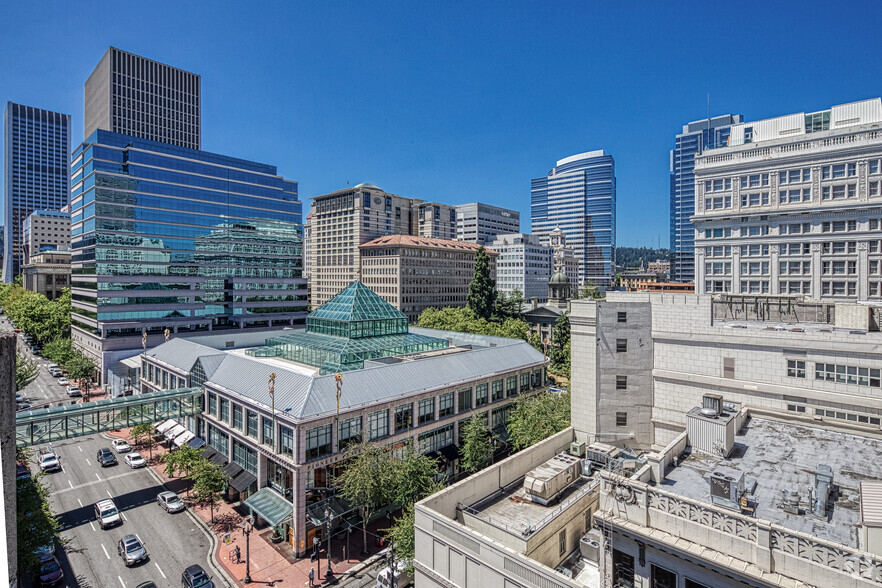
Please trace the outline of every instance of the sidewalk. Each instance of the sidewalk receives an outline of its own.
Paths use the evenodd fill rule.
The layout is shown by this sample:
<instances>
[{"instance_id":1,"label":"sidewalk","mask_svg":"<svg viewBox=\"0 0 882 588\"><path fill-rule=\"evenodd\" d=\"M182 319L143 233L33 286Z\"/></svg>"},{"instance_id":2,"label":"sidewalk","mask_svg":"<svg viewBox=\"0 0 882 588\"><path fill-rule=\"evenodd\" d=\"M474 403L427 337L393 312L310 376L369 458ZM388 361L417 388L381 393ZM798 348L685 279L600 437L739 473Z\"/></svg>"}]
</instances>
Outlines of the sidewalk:
<instances>
[{"instance_id":1,"label":"sidewalk","mask_svg":"<svg viewBox=\"0 0 882 588\"><path fill-rule=\"evenodd\" d=\"M334 583L347 573L356 573L363 563L375 556L381 549L374 540L378 530L391 527L391 521L382 519L368 526L368 545L367 554L361 555L364 534L360 528L354 529L348 538L349 558L343 558L344 549L347 545L346 533L340 533L331 539L331 565L333 573L327 576L327 540L321 541L320 561L312 562L309 557L297 560L294 556L292 546L284 541L277 544L271 542L272 529L268 527L255 528L250 536L250 575L253 583L267 584L272 586L278 583L291 588L308 585L308 574L311 567L314 571L315 585ZM245 508L238 503L230 504L222 501L214 510L214 522L210 522L211 515L207 507L197 506L192 498L188 496L189 482L182 478L169 478L164 471L164 466L158 458L169 450L159 443L153 449L149 465L169 489L179 494L186 502L190 511L215 538L217 547L214 554L214 560L238 586L246 586L242 581L245 576L246 541L241 525ZM128 439L129 429L108 432L110 436ZM241 563L235 563L232 553L237 546L240 551ZM138 449L146 459L150 456L149 451ZM225 545L224 538L228 532L230 543Z\"/></svg>"}]
</instances>

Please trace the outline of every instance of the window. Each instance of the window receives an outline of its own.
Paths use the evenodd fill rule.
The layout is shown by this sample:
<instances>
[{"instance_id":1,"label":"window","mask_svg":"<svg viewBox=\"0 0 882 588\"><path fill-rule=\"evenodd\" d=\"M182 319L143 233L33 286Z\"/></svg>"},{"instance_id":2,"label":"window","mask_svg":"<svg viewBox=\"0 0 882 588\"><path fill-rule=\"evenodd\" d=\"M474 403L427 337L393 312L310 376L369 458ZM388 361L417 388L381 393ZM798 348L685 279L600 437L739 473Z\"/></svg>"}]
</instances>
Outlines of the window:
<instances>
[{"instance_id":1,"label":"window","mask_svg":"<svg viewBox=\"0 0 882 588\"><path fill-rule=\"evenodd\" d=\"M375 440L387 436L389 433L388 410L384 409L369 414L369 436L370 440Z\"/></svg>"},{"instance_id":2,"label":"window","mask_svg":"<svg viewBox=\"0 0 882 588\"><path fill-rule=\"evenodd\" d=\"M280 445L280 454L293 459L294 453L294 444L293 429L283 425L279 425ZM327 425L328 429L328 437L330 437L330 425ZM330 439L328 439L328 444L330 444Z\"/></svg>"},{"instance_id":3,"label":"window","mask_svg":"<svg viewBox=\"0 0 882 588\"><path fill-rule=\"evenodd\" d=\"M246 434L250 437L257 439L258 437L258 414L250 410L247 410L246 418L247 422L247 429Z\"/></svg>"},{"instance_id":4,"label":"window","mask_svg":"<svg viewBox=\"0 0 882 588\"><path fill-rule=\"evenodd\" d=\"M435 399L433 397L424 399L418 401L418 424L420 425L431 422L435 419Z\"/></svg>"},{"instance_id":5,"label":"window","mask_svg":"<svg viewBox=\"0 0 882 588\"><path fill-rule=\"evenodd\" d=\"M562 529L559 534L559 556L564 556L567 550L566 529Z\"/></svg>"},{"instance_id":6,"label":"window","mask_svg":"<svg viewBox=\"0 0 882 588\"><path fill-rule=\"evenodd\" d=\"M651 563L651 586L654 588L678 588L677 578L677 574L671 571Z\"/></svg>"},{"instance_id":7,"label":"window","mask_svg":"<svg viewBox=\"0 0 882 588\"><path fill-rule=\"evenodd\" d=\"M487 383L485 383L476 385L475 408L480 407L486 405L488 402L488 389L489 387Z\"/></svg>"},{"instance_id":8,"label":"window","mask_svg":"<svg viewBox=\"0 0 882 588\"><path fill-rule=\"evenodd\" d=\"M880 374L881 370L877 368L868 368L833 364L815 363L816 380L822 380L839 383L854 384L861 386L873 387L880 388Z\"/></svg>"},{"instance_id":9,"label":"window","mask_svg":"<svg viewBox=\"0 0 882 588\"><path fill-rule=\"evenodd\" d=\"M225 456L229 456L229 448L228 446L229 436L213 425L209 424L208 427L208 444L217 451Z\"/></svg>"},{"instance_id":10,"label":"window","mask_svg":"<svg viewBox=\"0 0 882 588\"><path fill-rule=\"evenodd\" d=\"M616 390L627 390L627 376L616 376Z\"/></svg>"},{"instance_id":11,"label":"window","mask_svg":"<svg viewBox=\"0 0 882 588\"><path fill-rule=\"evenodd\" d=\"M623 353L627 352L627 339L617 339L616 342L616 352L619 353Z\"/></svg>"},{"instance_id":12,"label":"window","mask_svg":"<svg viewBox=\"0 0 882 588\"><path fill-rule=\"evenodd\" d=\"M163 370L162 373L162 385L163 389L169 389L168 381L168 377L169 373L168 372Z\"/></svg>"},{"instance_id":13,"label":"window","mask_svg":"<svg viewBox=\"0 0 882 588\"><path fill-rule=\"evenodd\" d=\"M213 416L217 416L217 396L213 393L208 393L208 410L209 414Z\"/></svg>"},{"instance_id":14,"label":"window","mask_svg":"<svg viewBox=\"0 0 882 588\"><path fill-rule=\"evenodd\" d=\"M410 404L405 404L395 407L395 425L394 432L397 433L411 428L413 424L412 420L413 404L409 403Z\"/></svg>"},{"instance_id":15,"label":"window","mask_svg":"<svg viewBox=\"0 0 882 588\"><path fill-rule=\"evenodd\" d=\"M616 427L627 427L627 412L616 412Z\"/></svg>"},{"instance_id":16,"label":"window","mask_svg":"<svg viewBox=\"0 0 882 588\"><path fill-rule=\"evenodd\" d=\"M472 406L472 389L470 388L459 390L458 395L458 412L460 413L465 412L471 410Z\"/></svg>"},{"instance_id":17,"label":"window","mask_svg":"<svg viewBox=\"0 0 882 588\"><path fill-rule=\"evenodd\" d=\"M530 386L530 375L528 372L520 374L520 392L524 392L529 390Z\"/></svg>"},{"instance_id":18,"label":"window","mask_svg":"<svg viewBox=\"0 0 882 588\"><path fill-rule=\"evenodd\" d=\"M220 420L224 422L229 423L229 400L224 398L220 398Z\"/></svg>"},{"instance_id":19,"label":"window","mask_svg":"<svg viewBox=\"0 0 882 588\"><path fill-rule=\"evenodd\" d=\"M271 418L266 417L262 417L262 422L263 436L262 443L267 446L274 447L273 422Z\"/></svg>"},{"instance_id":20,"label":"window","mask_svg":"<svg viewBox=\"0 0 882 588\"><path fill-rule=\"evenodd\" d=\"M306 453L305 457L306 461L332 454L332 426L329 424L306 430ZM282 427L281 434L283 448L285 438L284 427Z\"/></svg>"},{"instance_id":21,"label":"window","mask_svg":"<svg viewBox=\"0 0 882 588\"><path fill-rule=\"evenodd\" d=\"M495 402L504 398L503 387L503 380L499 379L492 382L492 394L491 401Z\"/></svg>"},{"instance_id":22,"label":"window","mask_svg":"<svg viewBox=\"0 0 882 588\"><path fill-rule=\"evenodd\" d=\"M356 444L361 442L362 417L358 416L340 421L338 429L338 451L343 451L351 444Z\"/></svg>"},{"instance_id":23,"label":"window","mask_svg":"<svg viewBox=\"0 0 882 588\"><path fill-rule=\"evenodd\" d=\"M508 397L513 397L517 395L517 375L507 376L506 383L506 392Z\"/></svg>"},{"instance_id":24,"label":"window","mask_svg":"<svg viewBox=\"0 0 882 588\"><path fill-rule=\"evenodd\" d=\"M444 393L439 396L439 414L438 418L444 418L454 414L454 392L447 392L449 393Z\"/></svg>"},{"instance_id":25,"label":"window","mask_svg":"<svg viewBox=\"0 0 882 588\"><path fill-rule=\"evenodd\" d=\"M243 411L242 406L237 404L233 404L233 427L239 430L243 430Z\"/></svg>"},{"instance_id":26,"label":"window","mask_svg":"<svg viewBox=\"0 0 882 588\"><path fill-rule=\"evenodd\" d=\"M734 379L735 377L735 358L727 357L723 357L723 378Z\"/></svg>"},{"instance_id":27,"label":"window","mask_svg":"<svg viewBox=\"0 0 882 588\"><path fill-rule=\"evenodd\" d=\"M245 470L255 475L257 474L257 453L241 442L233 438L232 446L233 448L233 461L243 468Z\"/></svg>"},{"instance_id":28,"label":"window","mask_svg":"<svg viewBox=\"0 0 882 588\"><path fill-rule=\"evenodd\" d=\"M620 323L626 323L627 321L627 312L624 312L621 311L617 312L617 322Z\"/></svg>"},{"instance_id":29,"label":"window","mask_svg":"<svg viewBox=\"0 0 882 588\"><path fill-rule=\"evenodd\" d=\"M613 548L613 584L618 588L634 588L634 557Z\"/></svg>"}]
</instances>

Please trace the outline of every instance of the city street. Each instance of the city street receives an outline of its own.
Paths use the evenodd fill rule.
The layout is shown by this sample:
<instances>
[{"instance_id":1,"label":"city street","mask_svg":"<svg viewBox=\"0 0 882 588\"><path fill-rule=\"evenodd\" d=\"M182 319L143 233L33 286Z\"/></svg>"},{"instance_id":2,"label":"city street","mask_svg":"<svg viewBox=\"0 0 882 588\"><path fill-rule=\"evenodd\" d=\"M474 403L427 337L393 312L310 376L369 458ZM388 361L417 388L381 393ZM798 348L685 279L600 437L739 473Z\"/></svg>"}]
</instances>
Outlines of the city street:
<instances>
[{"instance_id":1,"label":"city street","mask_svg":"<svg viewBox=\"0 0 882 588\"><path fill-rule=\"evenodd\" d=\"M209 536L186 511L174 514L166 513L156 502L156 495L164 490L148 467L134 470L124 463L124 454L117 454L119 465L101 468L96 461L96 451L102 447L110 447L110 441L101 434L63 441L53 444L64 470L44 477L50 491L50 503L61 524L61 534L67 545L56 552L64 568L68 586L133 588L142 582L152 580L158 586L179 586L182 571L189 565L203 565L218 587L227 585L208 563L208 555L211 549ZM149 560L127 569L117 551L117 541L127 534L135 534L143 541L149 554ZM95 521L93 503L111 497L123 516L123 524L103 531Z\"/></svg>"},{"instance_id":2,"label":"city street","mask_svg":"<svg viewBox=\"0 0 882 588\"><path fill-rule=\"evenodd\" d=\"M29 347L24 340L22 333L17 333L17 350L30 359L35 360L39 366L38 377L22 391L26 402L30 403L33 408L41 408L47 405L56 406L60 404L68 404L74 400L80 401L80 398L70 398L67 393L67 387L59 384L57 379L48 372L47 366L52 362L48 359L33 355ZM12 327L9 322L8 316L4 315L0 318L0 332L12 332Z\"/></svg>"}]
</instances>

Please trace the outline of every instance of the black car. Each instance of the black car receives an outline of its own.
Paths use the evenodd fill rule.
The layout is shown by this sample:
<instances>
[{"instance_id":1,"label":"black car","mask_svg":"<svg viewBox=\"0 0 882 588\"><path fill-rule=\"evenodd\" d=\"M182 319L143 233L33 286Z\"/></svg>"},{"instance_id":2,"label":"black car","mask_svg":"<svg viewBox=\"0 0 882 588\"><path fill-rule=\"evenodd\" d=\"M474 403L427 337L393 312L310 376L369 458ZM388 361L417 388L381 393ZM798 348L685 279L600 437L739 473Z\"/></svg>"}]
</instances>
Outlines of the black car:
<instances>
[{"instance_id":1,"label":"black car","mask_svg":"<svg viewBox=\"0 0 882 588\"><path fill-rule=\"evenodd\" d=\"M182 588L215 588L215 586L203 568L199 565L192 565L185 569L182 575Z\"/></svg>"},{"instance_id":2,"label":"black car","mask_svg":"<svg viewBox=\"0 0 882 588\"><path fill-rule=\"evenodd\" d=\"M117 465L117 460L115 456L112 451L108 448L102 448L97 451L97 456L96 458L98 462L102 467L106 467L112 465Z\"/></svg>"}]
</instances>

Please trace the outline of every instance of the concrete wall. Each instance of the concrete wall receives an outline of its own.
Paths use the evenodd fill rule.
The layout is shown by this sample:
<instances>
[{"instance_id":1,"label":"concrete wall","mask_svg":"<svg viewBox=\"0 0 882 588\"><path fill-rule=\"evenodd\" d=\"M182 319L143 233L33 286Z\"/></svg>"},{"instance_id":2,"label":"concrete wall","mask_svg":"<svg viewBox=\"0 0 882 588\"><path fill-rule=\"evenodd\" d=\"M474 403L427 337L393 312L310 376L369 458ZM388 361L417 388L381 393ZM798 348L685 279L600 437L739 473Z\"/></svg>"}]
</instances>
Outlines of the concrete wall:
<instances>
[{"instance_id":1,"label":"concrete wall","mask_svg":"<svg viewBox=\"0 0 882 588\"><path fill-rule=\"evenodd\" d=\"M0 476L2 476L2 499L4 503L4 509L0 511L2 519L0 525L4 530L4 534L0 538L0 553L6 553L7 566L0 566L0 586L17 586L16 472L15 401L15 359L16 339L13 333L0 334Z\"/></svg>"},{"instance_id":2,"label":"concrete wall","mask_svg":"<svg viewBox=\"0 0 882 588\"><path fill-rule=\"evenodd\" d=\"M577 441L590 443L595 440L600 428L599 417L599 383L597 331L597 302L592 300L572 300L569 318L571 329L571 423L576 432Z\"/></svg>"}]
</instances>

